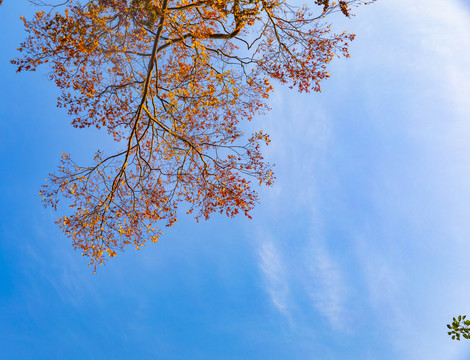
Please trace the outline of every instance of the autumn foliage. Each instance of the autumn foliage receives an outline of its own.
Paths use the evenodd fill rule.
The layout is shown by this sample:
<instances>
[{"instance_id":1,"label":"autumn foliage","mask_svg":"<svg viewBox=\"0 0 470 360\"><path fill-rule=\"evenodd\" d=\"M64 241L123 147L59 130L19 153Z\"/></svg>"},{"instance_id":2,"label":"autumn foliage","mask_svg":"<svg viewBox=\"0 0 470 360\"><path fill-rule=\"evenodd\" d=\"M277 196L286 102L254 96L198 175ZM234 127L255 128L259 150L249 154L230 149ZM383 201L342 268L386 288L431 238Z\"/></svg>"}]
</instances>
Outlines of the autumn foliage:
<instances>
[{"instance_id":1,"label":"autumn foliage","mask_svg":"<svg viewBox=\"0 0 470 360\"><path fill-rule=\"evenodd\" d=\"M185 203L187 212L206 219L215 211L232 216L240 212L247 216L257 201L257 195L250 180L255 179L257 184L272 185L274 178L271 166L262 160L261 144L269 144L269 136L261 131L246 137L239 126L240 121L252 119L267 110L266 100L273 89L271 82L276 80L302 92L320 91L320 82L329 76L326 67L335 56L348 56L348 44L355 36L347 33L334 34L323 19L335 12L349 16L351 6L365 3L359 0L334 2L314 0L313 10L281 0L92 0L86 2L68 1L48 12L40 10L32 20L22 19L29 36L19 49L22 56L12 61L18 71L33 70L46 62L50 69L49 77L61 91L57 106L67 109L74 127L81 128L93 126L105 129L122 146L122 150L113 154L97 152L92 166L77 165L67 153L62 155L61 164L41 191L45 204L56 208L60 198L68 198L72 213L58 219L58 224L95 267L127 245L142 247L147 239L156 242L161 234L161 224L171 226L176 220L178 204Z\"/></svg>"}]
</instances>

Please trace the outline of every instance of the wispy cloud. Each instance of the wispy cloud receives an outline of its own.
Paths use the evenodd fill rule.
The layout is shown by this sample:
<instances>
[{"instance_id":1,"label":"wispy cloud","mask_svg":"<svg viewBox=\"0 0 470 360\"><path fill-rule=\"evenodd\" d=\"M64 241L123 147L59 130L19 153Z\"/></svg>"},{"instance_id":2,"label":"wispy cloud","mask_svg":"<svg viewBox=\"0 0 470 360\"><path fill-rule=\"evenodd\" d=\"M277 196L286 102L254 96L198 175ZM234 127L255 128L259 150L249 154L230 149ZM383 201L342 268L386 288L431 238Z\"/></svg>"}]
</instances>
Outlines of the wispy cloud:
<instances>
[{"instance_id":1,"label":"wispy cloud","mask_svg":"<svg viewBox=\"0 0 470 360\"><path fill-rule=\"evenodd\" d=\"M321 197L319 192L324 182L327 165L325 161L331 142L331 120L328 107L321 101L307 102L308 96L282 92L275 104L283 104L273 113L282 114L290 121L286 122L273 121L267 131L272 135L273 143L267 154L279 165L276 169L278 178L273 191L264 195L263 201L271 205L264 211L263 234L269 231L273 223L284 223L296 227L285 231L277 232L275 236L267 236L260 244L258 249L261 269L264 276L266 287L272 302L280 312L289 316L294 325L306 326L306 316L324 317L332 328L339 329L347 304L347 289L338 261L330 251L320 225L324 219L321 209ZM303 99L302 106L298 105ZM307 320L309 328L311 323Z\"/></svg>"},{"instance_id":2,"label":"wispy cloud","mask_svg":"<svg viewBox=\"0 0 470 360\"><path fill-rule=\"evenodd\" d=\"M286 272L287 270L282 260L281 255L272 239L264 234L265 238L263 239L259 248L259 257L260 261L259 266L263 273L265 281L266 289L274 306L285 316L289 317L289 306L288 302L289 294L289 288L286 276L287 276Z\"/></svg>"},{"instance_id":3,"label":"wispy cloud","mask_svg":"<svg viewBox=\"0 0 470 360\"><path fill-rule=\"evenodd\" d=\"M377 6L382 7L376 18L402 24L401 28L393 27L393 34L384 26L374 21L373 37L377 44L375 54L364 52L365 56L371 56L376 75L391 81L389 97L385 98L376 84L363 94L366 107L375 109L369 116L379 122L383 133L375 133L381 141L384 162L380 165L378 157L372 158L374 171L367 175L374 186L368 191L375 214L368 214L369 227L365 224L356 223L349 231L358 250L357 260L365 287L364 295L374 319L380 326L385 339L394 344L402 359L445 359L468 358L468 349L451 346L445 333L446 313L462 298L468 303L468 288L463 285L467 282L468 262L461 260L468 251L468 241L469 165L470 106L470 70L467 65L470 54L470 24L468 11L452 0L415 1L397 0L392 2L378 2ZM387 112L391 105L403 110L400 118L395 111L390 118ZM371 61L364 58L359 63L365 68L371 65ZM458 296L449 295L455 287L461 290ZM401 82L396 83L386 74L394 74ZM389 151L383 144L388 141L392 143ZM405 145L401 149L396 140ZM366 36L366 31L356 30Z\"/></svg>"},{"instance_id":4,"label":"wispy cloud","mask_svg":"<svg viewBox=\"0 0 470 360\"><path fill-rule=\"evenodd\" d=\"M289 316L294 323L299 324L305 321L303 317L307 313L319 315L327 319L330 325L336 329L340 329L342 318L345 313L347 288L338 262L328 249L325 236L320 229L323 216L318 214L320 201L319 191L325 175L325 155L330 144L331 122L327 110L319 103L302 106L294 106L298 99L286 95L283 99L283 107L289 109L290 114L285 114L295 120L295 126L275 127L269 131L276 140L275 146L269 150L280 166L275 191L265 195L272 204L265 212L266 220L263 232L264 239L259 246L260 267L264 276L267 290L273 303L280 312ZM295 224L295 231L280 231L275 238L265 235L273 222ZM304 299L308 299L308 308L302 308Z\"/></svg>"},{"instance_id":5,"label":"wispy cloud","mask_svg":"<svg viewBox=\"0 0 470 360\"><path fill-rule=\"evenodd\" d=\"M347 302L347 287L339 264L334 258L326 246L324 238L320 233L312 237L308 245L304 262L305 271L306 290L312 301L312 305L320 314L328 319L331 326L337 329L344 328L343 324L345 319Z\"/></svg>"},{"instance_id":6,"label":"wispy cloud","mask_svg":"<svg viewBox=\"0 0 470 360\"><path fill-rule=\"evenodd\" d=\"M460 266L461 272L450 274L447 259L459 249L463 255L469 253L457 242L468 241L468 201L470 197L468 163L470 71L467 65L470 46L470 24L467 10L461 9L455 1L442 0L409 2L398 0L391 2L379 2L370 9L372 18L363 20L356 46L367 46L354 54L347 70L356 73L357 77L346 77L332 92L352 96L358 108L338 119L327 100L317 96L314 105L295 106L287 96L281 105L292 113L287 115L296 122L270 131L277 145L272 153L278 165L278 183L270 199L271 207L263 214L268 230L273 223L281 222L295 228L291 233L275 233L258 244L259 263L270 299L279 311L290 316L294 322L303 324L299 314L311 319L321 314L336 331L344 328L344 321L358 320L363 332L374 337L378 347L385 347L389 353L385 358L392 358L394 350L403 359L429 358L436 359L465 358L466 350L453 350L446 341L444 316L450 301L466 301L467 266ZM342 246L330 233L339 233L349 247L340 252L335 246ZM444 294L452 284L462 289L454 296ZM322 324L308 324L316 332L323 332ZM360 45L360 38L368 38L369 42Z\"/></svg>"}]
</instances>

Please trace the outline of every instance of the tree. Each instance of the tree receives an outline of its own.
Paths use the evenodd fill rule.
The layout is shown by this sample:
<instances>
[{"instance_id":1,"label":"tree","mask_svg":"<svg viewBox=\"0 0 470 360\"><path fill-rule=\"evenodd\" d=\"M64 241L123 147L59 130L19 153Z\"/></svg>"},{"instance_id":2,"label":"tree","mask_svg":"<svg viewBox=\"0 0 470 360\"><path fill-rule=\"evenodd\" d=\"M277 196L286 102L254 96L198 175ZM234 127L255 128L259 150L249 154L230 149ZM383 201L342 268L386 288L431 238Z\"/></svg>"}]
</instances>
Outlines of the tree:
<instances>
[{"instance_id":1,"label":"tree","mask_svg":"<svg viewBox=\"0 0 470 360\"><path fill-rule=\"evenodd\" d=\"M448 335L450 335L451 336L453 340L459 340L459 342L462 335L465 339L470 339L470 320L466 320L466 316L465 315L463 316L459 315L458 318L454 317L453 320L452 324L447 324L447 328L451 331L448 331Z\"/></svg>"},{"instance_id":2,"label":"tree","mask_svg":"<svg viewBox=\"0 0 470 360\"><path fill-rule=\"evenodd\" d=\"M94 267L129 244L139 249L148 238L155 243L161 234L160 221L170 227L176 220L178 204L187 203L187 212L206 219L214 212L226 213L229 217L241 212L247 216L257 201L257 194L248 179L255 178L259 184L272 185L274 178L271 165L263 161L260 144L270 144L268 135L259 130L247 138L239 127L240 120L250 120L268 110L266 100L273 89L270 81L275 80L303 92L320 91L320 81L329 77L326 66L336 56L348 56L348 43L355 37L351 33L334 34L323 19L337 12L349 17L351 7L366 3L361 0L330 2L326 0L314 0L321 8L315 16L307 6L296 6L284 0L91 0L83 3L67 0L48 11L38 11L32 20L22 18L28 37L19 49L23 56L12 61L19 71L34 71L40 65L49 63L49 77L61 91L57 106L67 109L75 128L91 127L104 128L118 142L123 143L122 150L110 155L98 151L91 166L77 165L67 153L62 155L60 166L40 192L46 205L56 208L60 198L67 198L73 213L56 221L67 235L72 238L74 247L90 258Z\"/></svg>"}]
</instances>

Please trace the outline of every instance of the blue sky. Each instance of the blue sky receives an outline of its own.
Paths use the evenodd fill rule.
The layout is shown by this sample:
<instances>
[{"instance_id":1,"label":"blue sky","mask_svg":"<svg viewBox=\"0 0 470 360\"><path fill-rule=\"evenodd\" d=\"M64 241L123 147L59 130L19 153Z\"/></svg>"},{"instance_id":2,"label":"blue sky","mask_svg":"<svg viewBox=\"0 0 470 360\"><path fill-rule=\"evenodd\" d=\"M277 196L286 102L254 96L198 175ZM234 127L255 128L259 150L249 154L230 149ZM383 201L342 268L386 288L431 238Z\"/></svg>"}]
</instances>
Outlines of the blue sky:
<instances>
[{"instance_id":1,"label":"blue sky","mask_svg":"<svg viewBox=\"0 0 470 360\"><path fill-rule=\"evenodd\" d=\"M353 20L338 19L337 30L348 29L358 35L351 47L351 59L335 61L321 94L298 94L278 86L270 100L271 112L251 125L269 132L273 140L265 156L276 165L277 182L273 188L261 190L261 201L251 220L218 216L199 224L183 214L176 225L167 231L158 244L120 254L95 275L53 223L58 214L43 208L37 193L49 171L54 169L62 150L86 161L98 147L107 146L107 140L96 130L77 131L70 126L64 112L55 108L56 91L44 73L16 74L8 61L15 56L18 43L25 37L18 16L33 13L26 2L6 1L0 9L0 74L0 147L2 162L0 184L0 359L347 359L462 360L470 358L470 343L450 341L445 326L455 314L470 313L470 28L470 4L455 0L380 0L374 5L358 9Z\"/></svg>"}]
</instances>

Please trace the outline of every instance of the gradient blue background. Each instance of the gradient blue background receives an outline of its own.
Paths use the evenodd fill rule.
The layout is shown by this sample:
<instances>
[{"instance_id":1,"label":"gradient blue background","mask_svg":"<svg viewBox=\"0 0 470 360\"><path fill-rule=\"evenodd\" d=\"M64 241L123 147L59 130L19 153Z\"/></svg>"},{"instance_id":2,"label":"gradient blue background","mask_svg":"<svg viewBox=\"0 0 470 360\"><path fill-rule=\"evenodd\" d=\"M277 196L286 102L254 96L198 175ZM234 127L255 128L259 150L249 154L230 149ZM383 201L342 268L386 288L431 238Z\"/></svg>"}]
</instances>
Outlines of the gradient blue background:
<instances>
[{"instance_id":1,"label":"gradient blue background","mask_svg":"<svg viewBox=\"0 0 470 360\"><path fill-rule=\"evenodd\" d=\"M15 49L25 36L18 15L31 15L34 9L24 1L6 0L0 9L0 172L0 359L349 359L470 360L470 342L452 342L445 326L455 314L470 313L470 4L455 0L385 0L357 10L353 19L333 18L338 33L346 29L358 35L351 47L351 60L335 60L321 94L300 95L278 85L270 101L272 112L248 126L270 132L273 141L265 156L276 165L277 182L272 189L260 189L261 201L251 219L215 217L199 224L183 214L175 226L167 231L158 244L120 254L95 274L53 223L58 214L43 208L37 192L49 172L55 168L62 150L86 162L97 148L112 148L109 138L96 130L74 130L63 111L55 107L56 90L45 72L17 74L8 61L18 55Z\"/></svg>"}]
</instances>

